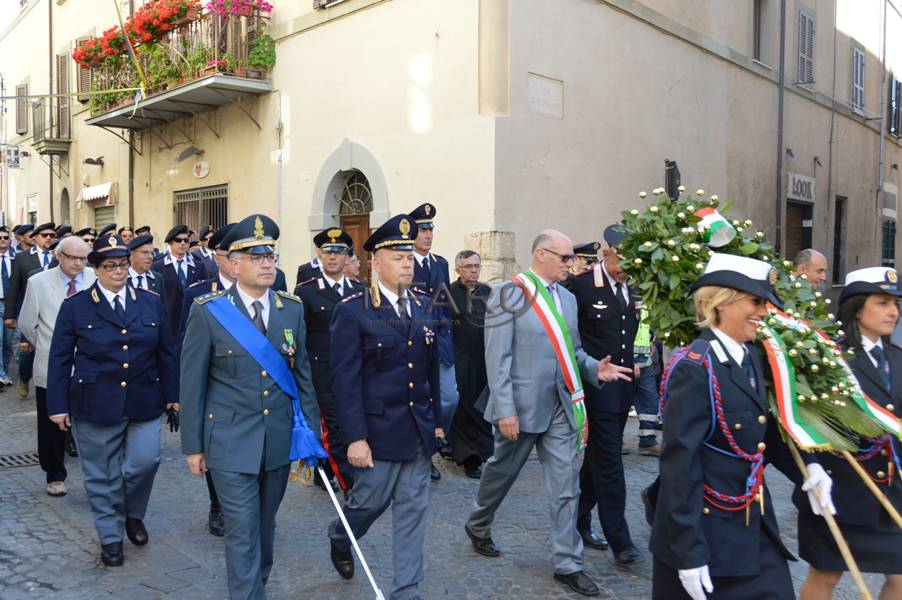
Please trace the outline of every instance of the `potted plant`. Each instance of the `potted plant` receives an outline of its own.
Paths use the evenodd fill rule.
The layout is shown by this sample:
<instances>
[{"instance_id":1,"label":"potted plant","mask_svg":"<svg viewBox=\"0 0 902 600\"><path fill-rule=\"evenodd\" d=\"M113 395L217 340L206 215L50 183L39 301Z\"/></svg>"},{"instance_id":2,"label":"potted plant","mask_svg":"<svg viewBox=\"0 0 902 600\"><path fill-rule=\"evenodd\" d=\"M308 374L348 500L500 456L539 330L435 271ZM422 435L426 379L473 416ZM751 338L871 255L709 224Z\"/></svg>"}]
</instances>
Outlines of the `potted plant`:
<instances>
[{"instance_id":1,"label":"potted plant","mask_svg":"<svg viewBox=\"0 0 902 600\"><path fill-rule=\"evenodd\" d=\"M263 72L270 70L275 65L276 59L275 41L269 34L265 34L251 41L250 46L250 51L248 55L248 64L249 68L247 74L250 77L261 78Z\"/></svg>"}]
</instances>

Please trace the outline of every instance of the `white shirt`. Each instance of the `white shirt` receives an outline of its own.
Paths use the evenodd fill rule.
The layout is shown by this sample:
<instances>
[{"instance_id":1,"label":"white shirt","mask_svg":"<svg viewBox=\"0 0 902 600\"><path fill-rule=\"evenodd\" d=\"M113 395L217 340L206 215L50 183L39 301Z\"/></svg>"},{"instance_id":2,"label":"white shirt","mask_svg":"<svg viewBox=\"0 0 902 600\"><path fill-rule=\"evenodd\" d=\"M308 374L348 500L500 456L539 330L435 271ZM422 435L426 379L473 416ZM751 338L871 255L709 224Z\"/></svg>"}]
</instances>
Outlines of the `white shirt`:
<instances>
[{"instance_id":1,"label":"white shirt","mask_svg":"<svg viewBox=\"0 0 902 600\"><path fill-rule=\"evenodd\" d=\"M54 257L52 252L48 250L47 251L39 250L37 254L40 266L43 271L49 269ZM45 266L45 256L47 261Z\"/></svg>"},{"instance_id":2,"label":"white shirt","mask_svg":"<svg viewBox=\"0 0 902 600\"><path fill-rule=\"evenodd\" d=\"M12 272L12 261L13 257L11 256L9 251L6 252L0 255L0 259L6 266L7 272L7 276L11 278ZM2 282L2 278L0 278L0 299L4 299L6 291L3 287Z\"/></svg>"},{"instance_id":3,"label":"white shirt","mask_svg":"<svg viewBox=\"0 0 902 600\"><path fill-rule=\"evenodd\" d=\"M882 341L879 337L876 342L869 340L866 336L862 335L861 338L862 343L862 347L875 368L878 367L878 362L871 353L871 349L875 347L879 347L882 351L883 349Z\"/></svg>"},{"instance_id":4,"label":"white shirt","mask_svg":"<svg viewBox=\"0 0 902 600\"><path fill-rule=\"evenodd\" d=\"M102 293L109 303L111 308L115 311L114 299L119 296L120 303L123 309L125 309L126 295L126 285L118 292L113 292L106 289L100 284L98 282L98 286Z\"/></svg>"},{"instance_id":5,"label":"white shirt","mask_svg":"<svg viewBox=\"0 0 902 600\"><path fill-rule=\"evenodd\" d=\"M433 261L433 258L430 252L424 255L420 254L414 250L413 255L417 261L417 262L422 268L423 262L428 260L430 269Z\"/></svg>"},{"instance_id":6,"label":"white shirt","mask_svg":"<svg viewBox=\"0 0 902 600\"><path fill-rule=\"evenodd\" d=\"M389 290L379 281L378 285L381 291L389 301L399 317L401 316L400 309L398 305L399 296ZM410 303L408 294L406 289L402 290L403 295L407 300L405 305L408 316L410 316Z\"/></svg>"},{"instance_id":7,"label":"white shirt","mask_svg":"<svg viewBox=\"0 0 902 600\"><path fill-rule=\"evenodd\" d=\"M270 308L270 302L268 290L259 298L254 298L245 292L237 282L236 282L234 286L241 300L244 304L249 316L253 319L256 311L253 306L254 301L259 301L262 305L262 317L264 325L268 327L268 320Z\"/></svg>"},{"instance_id":8,"label":"white shirt","mask_svg":"<svg viewBox=\"0 0 902 600\"><path fill-rule=\"evenodd\" d=\"M612 292L616 295L617 291L616 285L619 283L607 272L604 262L605 261L601 261L601 266L606 278L611 286ZM629 304L629 296L628 287L626 283L621 284L621 295L625 302L628 307Z\"/></svg>"},{"instance_id":9,"label":"white shirt","mask_svg":"<svg viewBox=\"0 0 902 600\"><path fill-rule=\"evenodd\" d=\"M543 279L537 274L533 270L533 272L539 280L542 286L543 286L547 289L549 285L553 285L551 293L556 307L559 313L562 312L562 305L560 297L559 292L558 284L550 284Z\"/></svg>"},{"instance_id":10,"label":"white shirt","mask_svg":"<svg viewBox=\"0 0 902 600\"><path fill-rule=\"evenodd\" d=\"M139 288L149 290L149 286L147 282L148 279L155 279L151 268L143 273L139 273L129 266L129 277L132 281L132 283L135 288ZM140 286L140 277L144 277L144 284Z\"/></svg>"},{"instance_id":11,"label":"white shirt","mask_svg":"<svg viewBox=\"0 0 902 600\"><path fill-rule=\"evenodd\" d=\"M233 284L233 282L229 281L223 277L221 271L220 271L218 275L222 290L227 290L231 288Z\"/></svg>"},{"instance_id":12,"label":"white shirt","mask_svg":"<svg viewBox=\"0 0 902 600\"><path fill-rule=\"evenodd\" d=\"M342 275L340 279L336 280L333 280L323 273L323 278L329 288L333 288L337 282L340 286L338 291L339 295L343 295L346 285L345 281L345 277Z\"/></svg>"},{"instance_id":13,"label":"white shirt","mask_svg":"<svg viewBox=\"0 0 902 600\"><path fill-rule=\"evenodd\" d=\"M717 328L712 327L711 330L724 347L731 358L735 361L738 366L741 366L745 356L746 351L744 345L736 341L725 333Z\"/></svg>"}]
</instances>

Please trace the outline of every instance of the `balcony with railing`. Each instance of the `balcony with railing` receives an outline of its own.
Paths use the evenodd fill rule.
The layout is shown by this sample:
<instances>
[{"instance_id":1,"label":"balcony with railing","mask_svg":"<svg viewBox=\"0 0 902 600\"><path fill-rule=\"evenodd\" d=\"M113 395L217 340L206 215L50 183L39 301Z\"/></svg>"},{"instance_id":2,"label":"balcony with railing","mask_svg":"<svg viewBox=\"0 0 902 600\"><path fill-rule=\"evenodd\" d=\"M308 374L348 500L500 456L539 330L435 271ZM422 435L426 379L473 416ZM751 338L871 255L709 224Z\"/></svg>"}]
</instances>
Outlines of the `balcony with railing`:
<instances>
[{"instance_id":1,"label":"balcony with railing","mask_svg":"<svg viewBox=\"0 0 902 600\"><path fill-rule=\"evenodd\" d=\"M158 39L135 45L135 54L140 70L128 52L105 58L102 64L92 70L90 105L92 117L86 122L90 125L119 128L140 129L161 125L176 119L237 102L243 95L268 93L273 88L268 76L275 61L275 44L267 33L269 16L258 12L250 15L189 14Z\"/></svg>"},{"instance_id":2,"label":"balcony with railing","mask_svg":"<svg viewBox=\"0 0 902 600\"><path fill-rule=\"evenodd\" d=\"M70 102L68 97L50 97L39 99L32 104L32 112L33 134L32 144L36 152L41 155L59 155L68 153L71 142Z\"/></svg>"}]
</instances>

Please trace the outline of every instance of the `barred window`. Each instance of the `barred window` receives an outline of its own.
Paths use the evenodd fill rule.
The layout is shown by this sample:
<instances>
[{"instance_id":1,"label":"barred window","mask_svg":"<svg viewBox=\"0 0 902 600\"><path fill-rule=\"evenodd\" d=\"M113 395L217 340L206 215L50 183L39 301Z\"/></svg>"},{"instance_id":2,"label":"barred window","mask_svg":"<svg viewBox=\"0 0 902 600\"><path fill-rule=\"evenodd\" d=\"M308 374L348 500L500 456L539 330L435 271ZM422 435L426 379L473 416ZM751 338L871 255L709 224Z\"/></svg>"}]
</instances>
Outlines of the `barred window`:
<instances>
[{"instance_id":1,"label":"barred window","mask_svg":"<svg viewBox=\"0 0 902 600\"><path fill-rule=\"evenodd\" d=\"M175 191L174 196L175 224L186 224L190 229L197 231L204 225L210 225L215 229L222 227L228 222L228 185L223 185L179 191Z\"/></svg>"}]
</instances>

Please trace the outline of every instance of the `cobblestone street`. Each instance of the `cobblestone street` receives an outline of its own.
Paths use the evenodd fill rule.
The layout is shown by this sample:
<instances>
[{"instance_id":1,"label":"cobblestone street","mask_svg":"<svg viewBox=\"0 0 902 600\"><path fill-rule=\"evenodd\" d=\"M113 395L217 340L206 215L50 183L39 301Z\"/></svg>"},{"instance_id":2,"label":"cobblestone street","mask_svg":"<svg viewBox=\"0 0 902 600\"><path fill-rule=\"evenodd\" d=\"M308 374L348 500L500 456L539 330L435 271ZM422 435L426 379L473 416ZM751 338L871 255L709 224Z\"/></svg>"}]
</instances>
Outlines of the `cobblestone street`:
<instances>
[{"instance_id":1,"label":"cobblestone street","mask_svg":"<svg viewBox=\"0 0 902 600\"><path fill-rule=\"evenodd\" d=\"M162 460L146 520L151 542L140 549L125 541L125 567L102 567L92 518L85 497L78 460L67 458L69 495L52 499L44 493L44 475L38 466L0 469L0 599L11 600L26 598L149 600L153 599L182 600L222 599L227 597L222 540L206 533L207 490L202 480L190 477L178 450L178 436L164 430ZM445 477L433 487L427 543L426 581L422 589L425 598L578 598L552 580L547 506L538 460L531 459L501 509L492 535L503 551L501 559L480 558L470 548L462 526L478 484L451 463L436 459ZM326 492L310 486L291 483L278 516L275 564L267 589L269 599L372 598L372 594L361 568L349 583L339 578L330 565L326 527L335 514ZM636 422L631 418L626 438L633 452L627 455L629 518L634 538L646 554L646 561L634 569L618 570L608 553L586 550L586 569L602 588L601 598L628 600L650 599L651 558L645 550L650 532L642 517L639 490L656 476L656 460L638 456L635 451ZM10 387L0 397L0 455L35 451L35 400L20 401ZM387 592L391 579L390 513L383 516L361 543L380 586ZM795 549L795 513L788 501L788 484L773 468L769 476L785 540ZM837 599L857 598L850 579L846 577ZM792 566L797 585L806 572L804 563ZM868 577L875 593L882 578Z\"/></svg>"}]
</instances>

